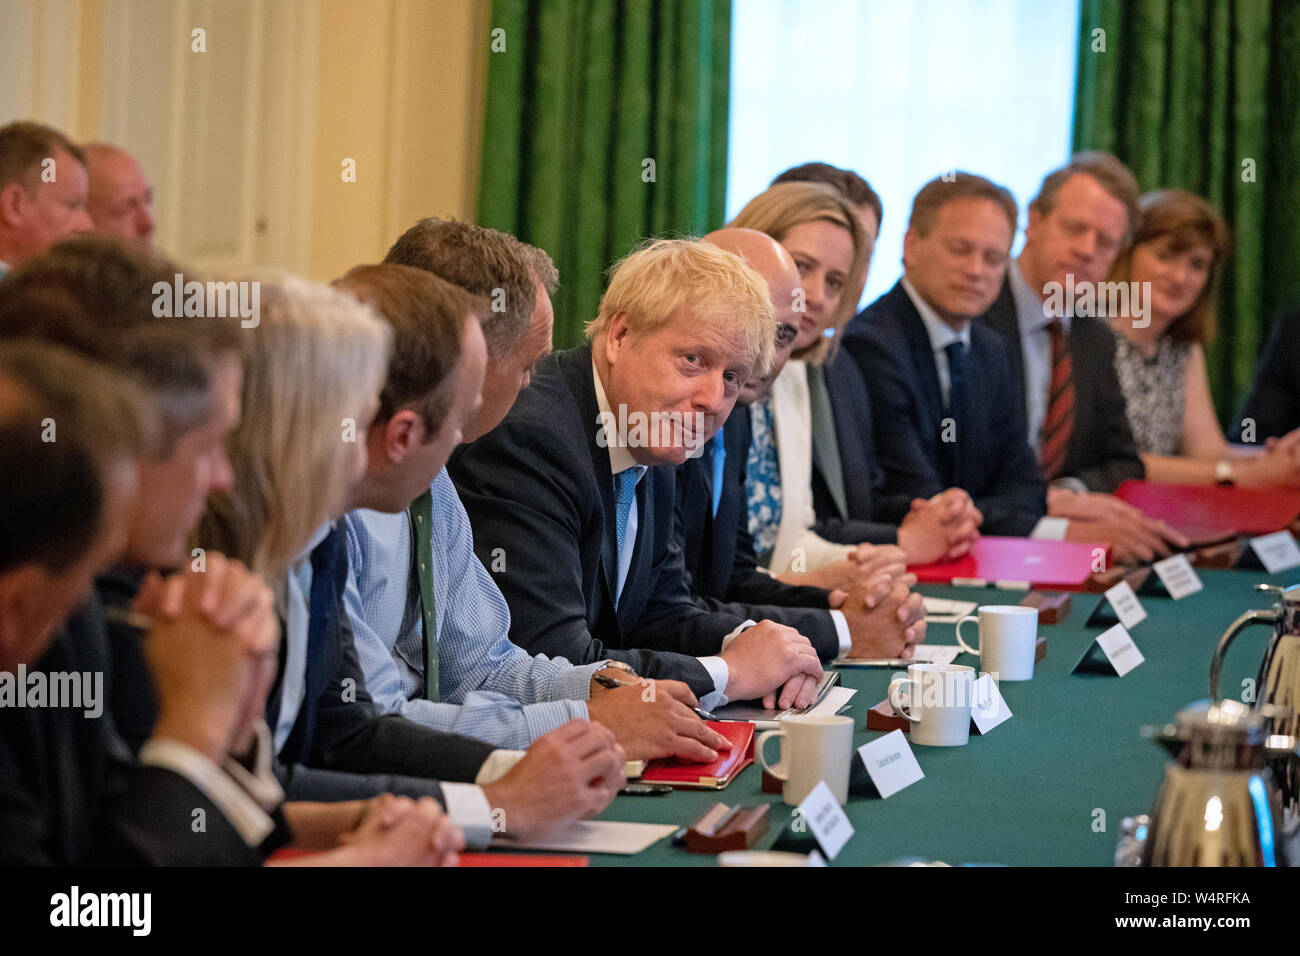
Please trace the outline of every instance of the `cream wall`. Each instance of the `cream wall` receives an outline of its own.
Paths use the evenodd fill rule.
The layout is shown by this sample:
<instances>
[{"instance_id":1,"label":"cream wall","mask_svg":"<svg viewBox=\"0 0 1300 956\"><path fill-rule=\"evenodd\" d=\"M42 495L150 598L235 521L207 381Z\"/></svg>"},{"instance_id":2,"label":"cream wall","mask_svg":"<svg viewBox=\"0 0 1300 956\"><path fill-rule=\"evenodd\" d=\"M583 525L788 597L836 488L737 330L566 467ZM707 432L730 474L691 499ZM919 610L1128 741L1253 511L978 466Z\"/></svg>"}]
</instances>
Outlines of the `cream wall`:
<instances>
[{"instance_id":1,"label":"cream wall","mask_svg":"<svg viewBox=\"0 0 1300 956\"><path fill-rule=\"evenodd\" d=\"M327 279L358 262L378 260L396 235L421 215L473 216L490 0L3 0L0 9L0 123L31 117L58 126L80 141L103 139L126 147L138 155L155 184L160 247L197 268L227 271L265 263ZM343 159L356 160L356 182L341 180ZM195 28L204 29L205 52L192 50Z\"/></svg>"}]
</instances>

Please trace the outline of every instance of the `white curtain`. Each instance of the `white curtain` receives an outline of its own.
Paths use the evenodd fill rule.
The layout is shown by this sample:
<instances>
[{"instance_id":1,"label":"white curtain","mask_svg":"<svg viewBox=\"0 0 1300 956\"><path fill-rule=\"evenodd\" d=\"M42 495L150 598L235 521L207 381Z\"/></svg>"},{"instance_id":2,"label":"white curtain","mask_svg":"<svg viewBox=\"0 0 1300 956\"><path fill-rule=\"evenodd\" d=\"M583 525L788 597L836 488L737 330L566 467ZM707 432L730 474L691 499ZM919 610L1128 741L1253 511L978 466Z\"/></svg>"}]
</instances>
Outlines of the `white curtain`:
<instances>
[{"instance_id":1,"label":"white curtain","mask_svg":"<svg viewBox=\"0 0 1300 956\"><path fill-rule=\"evenodd\" d=\"M866 304L888 290L901 274L902 239L914 194L927 181L953 168L981 174L1012 190L1024 210L1046 171L1062 163L1070 153L1079 19L1079 0L733 0L732 60L727 203L728 219L785 168L814 159L853 169L865 177L883 198L885 214L863 300Z\"/></svg>"}]
</instances>

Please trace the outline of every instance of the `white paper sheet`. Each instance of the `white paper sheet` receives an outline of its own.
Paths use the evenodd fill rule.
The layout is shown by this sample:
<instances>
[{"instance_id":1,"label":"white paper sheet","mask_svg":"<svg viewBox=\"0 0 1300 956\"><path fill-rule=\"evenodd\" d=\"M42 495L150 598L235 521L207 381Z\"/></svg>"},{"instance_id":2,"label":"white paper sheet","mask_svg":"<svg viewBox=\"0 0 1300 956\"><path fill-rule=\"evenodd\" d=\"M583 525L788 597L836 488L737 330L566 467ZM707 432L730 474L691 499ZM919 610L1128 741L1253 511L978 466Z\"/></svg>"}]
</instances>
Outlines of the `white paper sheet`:
<instances>
[{"instance_id":1,"label":"white paper sheet","mask_svg":"<svg viewBox=\"0 0 1300 956\"><path fill-rule=\"evenodd\" d=\"M849 701L858 692L853 689L837 685L829 690L824 698L816 705L808 710L806 714L812 716L832 716L837 714L847 706Z\"/></svg>"},{"instance_id":2,"label":"white paper sheet","mask_svg":"<svg viewBox=\"0 0 1300 956\"><path fill-rule=\"evenodd\" d=\"M926 610L926 621L932 623L954 623L964 616L974 613L977 607L976 603L972 602L926 596L922 599Z\"/></svg>"},{"instance_id":3,"label":"white paper sheet","mask_svg":"<svg viewBox=\"0 0 1300 956\"><path fill-rule=\"evenodd\" d=\"M961 649L958 645L940 645L923 644L915 645L913 659L917 661L945 664L953 663Z\"/></svg>"},{"instance_id":4,"label":"white paper sheet","mask_svg":"<svg viewBox=\"0 0 1300 956\"><path fill-rule=\"evenodd\" d=\"M579 821L546 837L533 841L522 842L511 839L494 838L491 846L503 849L528 849L588 853L631 855L639 853L679 828L674 825L652 824L586 820Z\"/></svg>"}]
</instances>

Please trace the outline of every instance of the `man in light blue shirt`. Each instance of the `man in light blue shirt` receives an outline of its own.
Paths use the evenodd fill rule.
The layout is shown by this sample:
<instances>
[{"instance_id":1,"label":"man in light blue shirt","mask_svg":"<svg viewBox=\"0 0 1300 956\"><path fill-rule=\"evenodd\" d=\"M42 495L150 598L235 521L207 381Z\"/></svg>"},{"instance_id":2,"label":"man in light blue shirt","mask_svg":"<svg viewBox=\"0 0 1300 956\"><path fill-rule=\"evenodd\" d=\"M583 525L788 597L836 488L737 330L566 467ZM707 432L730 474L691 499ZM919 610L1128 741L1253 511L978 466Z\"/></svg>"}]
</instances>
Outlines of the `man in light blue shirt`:
<instances>
[{"instance_id":1,"label":"man in light blue shirt","mask_svg":"<svg viewBox=\"0 0 1300 956\"><path fill-rule=\"evenodd\" d=\"M353 498L368 507L352 511L346 518L350 573L345 600L368 690L381 707L433 728L474 736L502 747L522 749L538 737L574 719L592 719L612 730L632 760L674 755L709 761L726 742L689 710L697 701L686 686L670 680L646 684L603 661L578 667L561 658L534 657L509 641L510 615L506 601L475 554L470 523L443 465L456 444L490 429L510 405L499 402L484 405L479 393L517 394L523 378L513 373L513 385L496 382L484 388L484 337L475 327L446 382L427 396L420 395L421 350L407 324L395 321L396 357L369 440L369 467ZM525 269L526 281L538 288L523 321L541 326L548 347L552 313L543 283ZM375 274L345 277L343 285L364 299L377 299ZM516 350L544 337L534 330L515 340ZM431 402L435 404L432 430L421 421ZM433 546L422 556L419 537ZM398 304L379 302L391 314ZM418 508L425 495L427 512Z\"/></svg>"}]
</instances>

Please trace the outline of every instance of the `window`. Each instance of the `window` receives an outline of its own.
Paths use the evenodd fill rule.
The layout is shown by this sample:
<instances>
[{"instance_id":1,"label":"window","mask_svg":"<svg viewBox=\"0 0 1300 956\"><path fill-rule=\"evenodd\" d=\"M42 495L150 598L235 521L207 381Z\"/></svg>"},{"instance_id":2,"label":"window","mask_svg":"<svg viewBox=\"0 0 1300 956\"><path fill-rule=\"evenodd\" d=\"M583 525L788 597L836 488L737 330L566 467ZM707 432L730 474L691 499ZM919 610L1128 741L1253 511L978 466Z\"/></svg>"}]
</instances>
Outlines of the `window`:
<instances>
[{"instance_id":1,"label":"window","mask_svg":"<svg viewBox=\"0 0 1300 956\"><path fill-rule=\"evenodd\" d=\"M981 174L1010 189L1024 208L1047 172L1070 155L1079 19L1077 0L733 0L727 211L729 219L785 168L816 159L858 171L882 197L885 213L863 302L868 303L888 290L901 275L902 240L913 196L925 182L953 168Z\"/></svg>"}]
</instances>

